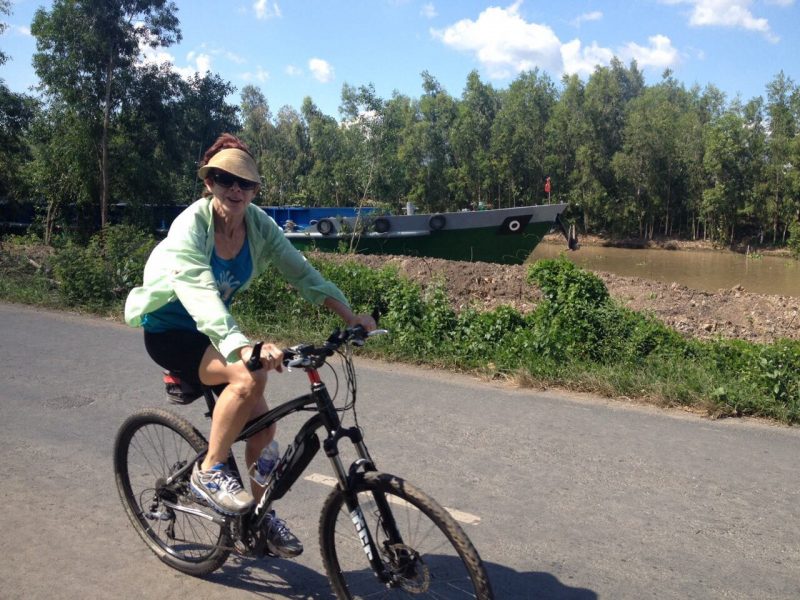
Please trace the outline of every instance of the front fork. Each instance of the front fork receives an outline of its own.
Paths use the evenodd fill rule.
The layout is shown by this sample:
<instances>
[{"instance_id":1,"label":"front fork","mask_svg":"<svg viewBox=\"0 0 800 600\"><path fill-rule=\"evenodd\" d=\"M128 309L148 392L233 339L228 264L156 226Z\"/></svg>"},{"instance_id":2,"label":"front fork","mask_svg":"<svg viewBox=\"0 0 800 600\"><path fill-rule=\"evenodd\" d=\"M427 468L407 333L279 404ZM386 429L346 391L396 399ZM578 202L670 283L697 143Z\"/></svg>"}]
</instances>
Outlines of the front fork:
<instances>
[{"instance_id":1,"label":"front fork","mask_svg":"<svg viewBox=\"0 0 800 600\"><path fill-rule=\"evenodd\" d=\"M357 427L339 431L325 440L324 447L337 478L339 487L344 495L344 501L359 540L374 572L379 579L388 585L392 583L392 574L387 571L385 562L381 559L382 553L367 523L357 497L358 481L364 477L365 473L376 470L367 448L363 441L360 431ZM390 546L402 543L394 518L385 495L377 490L371 490L376 505L381 527L386 537L386 543ZM358 458L350 467L349 472L345 469L338 452L338 440L348 436L356 449Z\"/></svg>"}]
</instances>

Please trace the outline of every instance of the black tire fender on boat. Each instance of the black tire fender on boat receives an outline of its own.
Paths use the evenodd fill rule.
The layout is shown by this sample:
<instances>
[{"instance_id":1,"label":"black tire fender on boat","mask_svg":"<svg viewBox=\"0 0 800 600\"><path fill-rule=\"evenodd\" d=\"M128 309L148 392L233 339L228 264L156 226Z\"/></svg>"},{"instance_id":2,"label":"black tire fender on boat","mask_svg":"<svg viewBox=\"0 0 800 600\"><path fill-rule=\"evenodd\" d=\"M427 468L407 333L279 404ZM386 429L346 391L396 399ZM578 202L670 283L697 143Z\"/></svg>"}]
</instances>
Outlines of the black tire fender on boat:
<instances>
[{"instance_id":1,"label":"black tire fender on boat","mask_svg":"<svg viewBox=\"0 0 800 600\"><path fill-rule=\"evenodd\" d=\"M317 222L316 227L317 231L324 236L330 235L330 234L335 232L335 226L332 220L325 218L327 219L322 219Z\"/></svg>"},{"instance_id":2,"label":"black tire fender on boat","mask_svg":"<svg viewBox=\"0 0 800 600\"><path fill-rule=\"evenodd\" d=\"M381 217L375 219L373 224L374 230L378 233L387 233L391 228L389 220L385 218Z\"/></svg>"},{"instance_id":3,"label":"black tire fender on boat","mask_svg":"<svg viewBox=\"0 0 800 600\"><path fill-rule=\"evenodd\" d=\"M446 224L446 219L444 215L440 214L436 214L431 216L428 223L431 230L436 231L443 230Z\"/></svg>"}]
</instances>

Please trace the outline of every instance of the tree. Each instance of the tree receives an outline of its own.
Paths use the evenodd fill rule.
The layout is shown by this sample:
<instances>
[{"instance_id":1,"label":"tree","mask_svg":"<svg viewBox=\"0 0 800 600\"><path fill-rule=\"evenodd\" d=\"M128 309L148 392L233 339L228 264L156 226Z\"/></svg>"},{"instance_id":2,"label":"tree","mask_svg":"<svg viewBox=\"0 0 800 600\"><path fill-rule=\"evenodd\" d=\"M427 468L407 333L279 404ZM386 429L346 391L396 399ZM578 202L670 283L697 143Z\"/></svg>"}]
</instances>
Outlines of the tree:
<instances>
[{"instance_id":1,"label":"tree","mask_svg":"<svg viewBox=\"0 0 800 600\"><path fill-rule=\"evenodd\" d=\"M584 113L590 125L590 136L581 152L580 167L583 171L582 179L589 195L587 201L590 219L601 227L613 230L625 225L631 206L625 206L619 190L612 159L622 148L628 105L632 100L640 95L644 89L643 77L634 60L627 69L614 57L609 67L597 67L587 82L584 97ZM637 220L642 216L636 215Z\"/></svg>"},{"instance_id":2,"label":"tree","mask_svg":"<svg viewBox=\"0 0 800 600\"><path fill-rule=\"evenodd\" d=\"M97 178L92 176L96 169L96 164L91 153L82 151L89 133L87 122L74 109L63 102L53 100L46 111L40 111L33 122L28 138L32 148L33 159L26 165L24 171L26 179L30 181L38 196L44 199L43 238L45 244L50 244L57 224L61 221L65 207L71 206L75 211L67 217L71 225L78 225L78 233L92 231L83 221L92 214L86 209L96 195Z\"/></svg>"},{"instance_id":3,"label":"tree","mask_svg":"<svg viewBox=\"0 0 800 600\"><path fill-rule=\"evenodd\" d=\"M491 201L492 177L493 173L491 145L492 141L492 127L500 105L498 94L491 86L482 82L476 70L468 74L466 86L458 106L457 115L452 127L450 139L454 158L455 180L451 183L455 197L455 201L463 206L472 203L477 204Z\"/></svg>"},{"instance_id":4,"label":"tree","mask_svg":"<svg viewBox=\"0 0 800 600\"><path fill-rule=\"evenodd\" d=\"M12 15L11 2L8 0L0 0L0 16L5 15ZM6 63L10 58L7 54L0 50L0 66ZM3 21L0 21L0 36L8 29L8 24ZM1 79L0 83L2 83Z\"/></svg>"},{"instance_id":5,"label":"tree","mask_svg":"<svg viewBox=\"0 0 800 600\"><path fill-rule=\"evenodd\" d=\"M114 165L110 179L112 197L119 203L126 203L129 216L138 215L137 224L148 227L162 225L147 213L153 213L147 206L168 205L189 201L185 178L188 170L194 183L195 178L193 157L185 152L186 141L179 110L185 100L187 84L166 64L140 67L125 90L115 117L114 132L109 141L109 160Z\"/></svg>"},{"instance_id":6,"label":"tree","mask_svg":"<svg viewBox=\"0 0 800 600\"><path fill-rule=\"evenodd\" d=\"M55 0L50 11L41 8L37 10L30 30L37 39L37 51L34 56L34 67L45 91L52 100L62 102L73 109L89 125L87 145L95 154L99 172L100 226L105 227L108 221L108 206L110 191L109 143L112 134L114 113L134 72L141 45L166 46L181 40L175 3L165 0Z\"/></svg>"},{"instance_id":7,"label":"tree","mask_svg":"<svg viewBox=\"0 0 800 600\"><path fill-rule=\"evenodd\" d=\"M653 238L657 222L663 235L671 235L676 221L679 225L684 212L684 205L681 201L686 195L686 176L693 166L688 162L691 155L688 137L697 131L696 119L689 107L689 96L667 71L661 83L648 88L639 96L630 102L624 134L624 148L613 158L618 180L627 182L632 192L631 198L641 218L639 223L640 237Z\"/></svg>"},{"instance_id":8,"label":"tree","mask_svg":"<svg viewBox=\"0 0 800 600\"><path fill-rule=\"evenodd\" d=\"M784 242L788 225L795 216L798 209L798 200L793 191L799 165L792 162L792 151L800 129L797 116L793 111L793 98L797 96L798 90L793 81L781 71L767 86L767 102L766 111L769 118L769 135L767 140L764 191L769 200L767 206L771 221L773 243L777 241L779 225L783 223L782 238Z\"/></svg>"},{"instance_id":9,"label":"tree","mask_svg":"<svg viewBox=\"0 0 800 600\"><path fill-rule=\"evenodd\" d=\"M10 4L9 0L0 0L0 15L10 15L11 13ZM8 60L9 56L0 50L0 66L4 64ZM7 23L0 21L0 35L2 35L8 27Z\"/></svg>"},{"instance_id":10,"label":"tree","mask_svg":"<svg viewBox=\"0 0 800 600\"><path fill-rule=\"evenodd\" d=\"M418 103L418 113L412 120L407 122L406 133L400 149L409 192L409 200L423 206L428 212L439 212L451 207L453 195L450 190L450 184L454 177L454 158L451 140L452 127L457 115L457 103L433 76L426 71L421 74L423 81L423 94Z\"/></svg>"},{"instance_id":11,"label":"tree","mask_svg":"<svg viewBox=\"0 0 800 600\"><path fill-rule=\"evenodd\" d=\"M0 197L11 199L24 198L26 194L25 190L26 182L25 178L20 176L22 166L29 158L28 146L25 142L24 137L38 107L35 101L27 96L13 93L9 90L4 81L0 78L0 173L4 174L0 181ZM5 0L0 0L0 14L11 14L9 1ZM11 57L0 50L0 67ZM7 24L0 21L0 36L6 30Z\"/></svg>"},{"instance_id":12,"label":"tree","mask_svg":"<svg viewBox=\"0 0 800 600\"><path fill-rule=\"evenodd\" d=\"M303 103L302 112L309 133L311 157L313 164L305 181L305 185L313 204L317 206L340 206L348 200L347 182L341 171L342 164L346 162L344 133L340 130L338 122L332 117L323 114L310 98L306 98Z\"/></svg>"},{"instance_id":13,"label":"tree","mask_svg":"<svg viewBox=\"0 0 800 600\"><path fill-rule=\"evenodd\" d=\"M256 86L246 85L241 92L241 101L240 105L242 118L242 129L239 136L248 146L256 159L256 163L260 165L263 156L269 147L274 130L272 122L272 115L266 97Z\"/></svg>"},{"instance_id":14,"label":"tree","mask_svg":"<svg viewBox=\"0 0 800 600\"><path fill-rule=\"evenodd\" d=\"M264 193L271 203L308 205L308 195L305 189L305 181L311 169L312 163L308 129L301 115L294 109L285 105L278 112L275 122L274 138L266 154L262 159L264 182Z\"/></svg>"},{"instance_id":15,"label":"tree","mask_svg":"<svg viewBox=\"0 0 800 600\"><path fill-rule=\"evenodd\" d=\"M176 119L179 123L182 149L187 159L180 177L182 185L178 197L187 198L197 198L202 192L202 183L197 177L196 172L205 150L224 132L238 131L240 126L237 107L227 104L225 100L234 90L233 86L217 75L207 72L203 74L196 74L180 84L180 99L175 108Z\"/></svg>"},{"instance_id":16,"label":"tree","mask_svg":"<svg viewBox=\"0 0 800 600\"><path fill-rule=\"evenodd\" d=\"M704 165L709 177L711 186L703 191L703 208L706 218L711 225L710 236L712 240L722 243L729 243L733 241L738 210L743 208L752 189L752 182L748 176L749 159L747 146L745 142L746 130L746 122L743 116L734 110L730 110L710 125L706 142Z\"/></svg>"},{"instance_id":17,"label":"tree","mask_svg":"<svg viewBox=\"0 0 800 600\"><path fill-rule=\"evenodd\" d=\"M386 102L377 95L372 84L356 88L344 83L342 91L342 101L339 109L344 121L343 125L350 134L350 139L362 140L360 144L351 142L351 147L357 152L353 168L358 180L358 196L362 205L370 195L374 196L374 186L381 170L387 164L384 145L386 129Z\"/></svg>"},{"instance_id":18,"label":"tree","mask_svg":"<svg viewBox=\"0 0 800 600\"><path fill-rule=\"evenodd\" d=\"M494 119L492 133L492 153L500 180L507 193L507 205L534 204L541 200L542 184L547 174L545 163L547 152L546 130L556 101L555 87L549 77L535 70L520 75L510 86Z\"/></svg>"}]
</instances>

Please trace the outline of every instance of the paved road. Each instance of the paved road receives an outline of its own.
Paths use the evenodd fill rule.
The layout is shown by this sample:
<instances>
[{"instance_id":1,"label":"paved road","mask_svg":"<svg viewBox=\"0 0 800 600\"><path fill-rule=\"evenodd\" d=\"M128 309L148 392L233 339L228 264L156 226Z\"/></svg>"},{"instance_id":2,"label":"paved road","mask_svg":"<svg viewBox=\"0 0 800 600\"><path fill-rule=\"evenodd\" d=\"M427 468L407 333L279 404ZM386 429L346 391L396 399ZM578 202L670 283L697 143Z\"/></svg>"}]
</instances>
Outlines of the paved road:
<instances>
[{"instance_id":1,"label":"paved road","mask_svg":"<svg viewBox=\"0 0 800 600\"><path fill-rule=\"evenodd\" d=\"M371 451L382 469L408 478L447 506L478 517L480 522L464 526L487 564L498 599L800 598L800 499L797 480L800 430L735 420L716 421L595 399L518 390L469 378L363 361L359 362L360 415ZM138 407L163 404L158 370L144 354L140 333L112 322L0 304L0 450L3 456L0 523L5 548L0 563L0 597L25 599L80 598L234 598L317 599L330 597L320 563L316 539L317 516L327 488L313 481L300 481L278 508L306 543L307 552L297 561L260 562L235 559L205 581L174 572L155 559L129 526L115 493L111 460L112 438L125 416ZM303 390L304 375L297 373L272 377L273 403ZM203 423L200 405L177 409L197 423ZM326 462L317 457L309 472L330 476Z\"/></svg>"}]
</instances>

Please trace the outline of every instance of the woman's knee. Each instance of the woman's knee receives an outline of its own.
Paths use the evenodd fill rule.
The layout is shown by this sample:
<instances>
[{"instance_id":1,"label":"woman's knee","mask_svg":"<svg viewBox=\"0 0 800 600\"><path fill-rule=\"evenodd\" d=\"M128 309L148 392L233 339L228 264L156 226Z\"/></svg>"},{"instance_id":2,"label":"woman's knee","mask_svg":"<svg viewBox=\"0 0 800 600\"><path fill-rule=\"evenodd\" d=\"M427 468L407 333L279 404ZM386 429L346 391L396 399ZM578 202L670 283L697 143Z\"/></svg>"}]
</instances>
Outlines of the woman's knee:
<instances>
[{"instance_id":1,"label":"woman's knee","mask_svg":"<svg viewBox=\"0 0 800 600\"><path fill-rule=\"evenodd\" d=\"M238 396L253 402L263 397L267 382L267 375L266 371L260 370L255 372L251 372L242 365L236 365L241 368L233 369L230 380L228 384Z\"/></svg>"}]
</instances>

